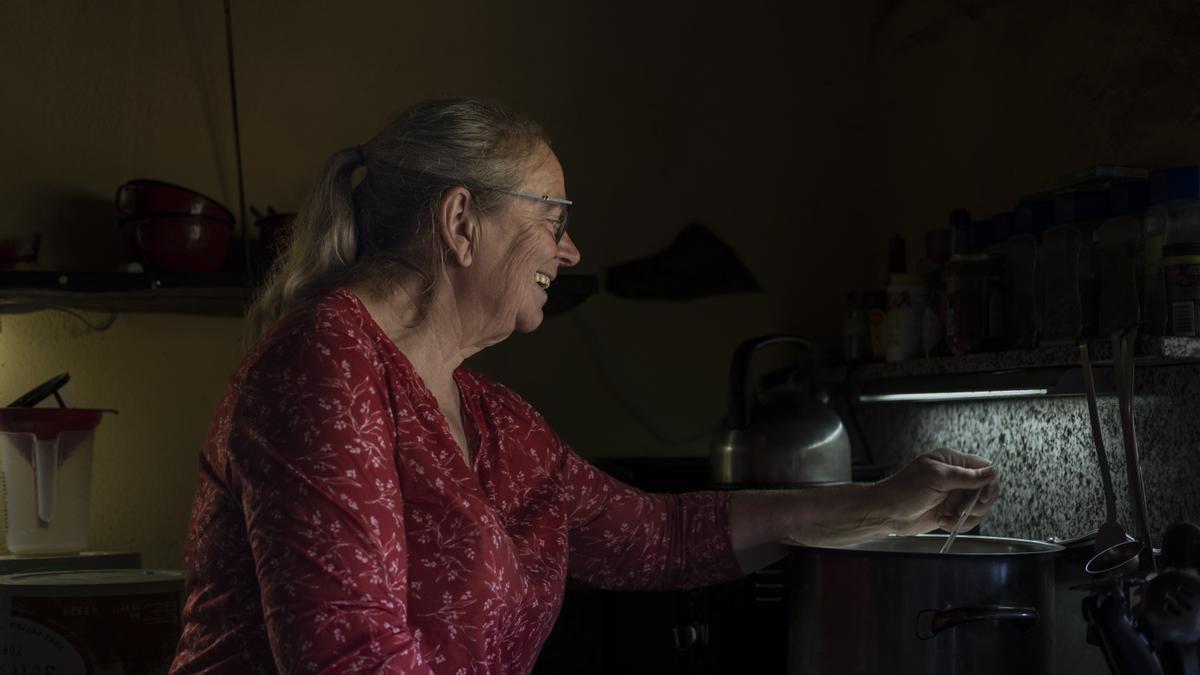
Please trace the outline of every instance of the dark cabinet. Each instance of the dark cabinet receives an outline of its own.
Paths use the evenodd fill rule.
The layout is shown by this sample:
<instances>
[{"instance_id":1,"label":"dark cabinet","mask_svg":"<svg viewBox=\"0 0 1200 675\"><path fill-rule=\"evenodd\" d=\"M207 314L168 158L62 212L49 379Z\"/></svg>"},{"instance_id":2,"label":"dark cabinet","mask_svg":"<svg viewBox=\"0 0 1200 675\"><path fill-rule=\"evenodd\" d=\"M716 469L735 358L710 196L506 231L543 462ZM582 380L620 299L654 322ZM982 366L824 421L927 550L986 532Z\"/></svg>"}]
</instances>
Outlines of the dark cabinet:
<instances>
[{"instance_id":1,"label":"dark cabinet","mask_svg":"<svg viewBox=\"0 0 1200 675\"><path fill-rule=\"evenodd\" d=\"M786 619L783 565L776 565L733 582L691 590L632 592L605 591L569 583L562 611L533 672L538 675L576 674L667 675L702 675L739 672L771 674L784 672L786 660ZM652 492L672 493L708 489L709 466L706 458L679 459L631 459L596 461L598 466L625 483Z\"/></svg>"}]
</instances>

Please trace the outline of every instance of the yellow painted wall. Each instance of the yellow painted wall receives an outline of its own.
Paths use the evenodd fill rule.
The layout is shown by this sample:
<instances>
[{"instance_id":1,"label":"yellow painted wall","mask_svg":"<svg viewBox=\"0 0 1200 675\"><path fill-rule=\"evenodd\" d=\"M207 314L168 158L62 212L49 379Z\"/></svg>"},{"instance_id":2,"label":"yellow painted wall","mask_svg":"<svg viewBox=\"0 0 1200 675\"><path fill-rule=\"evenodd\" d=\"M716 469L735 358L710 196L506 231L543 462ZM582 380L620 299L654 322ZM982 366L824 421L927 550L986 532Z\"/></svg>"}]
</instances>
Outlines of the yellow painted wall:
<instances>
[{"instance_id":1,"label":"yellow painted wall","mask_svg":"<svg viewBox=\"0 0 1200 675\"><path fill-rule=\"evenodd\" d=\"M68 402L75 406L117 409L118 415L106 415L95 433L90 540L96 550L140 551L149 566L178 566L191 495L195 484L198 450L207 428L208 419L241 352L237 334L238 320L137 314L122 314L106 332L92 332L75 319L56 311L0 318L0 399L6 403L51 375L62 372L72 373Z\"/></svg>"},{"instance_id":2,"label":"yellow painted wall","mask_svg":"<svg viewBox=\"0 0 1200 675\"><path fill-rule=\"evenodd\" d=\"M468 94L502 99L545 123L565 167L585 273L658 249L689 221L702 220L738 251L768 292L678 304L629 302L601 295L535 333L490 349L472 362L527 395L585 455L701 454L723 409L729 353L746 336L779 330L836 339L846 290L879 285L887 237L895 230L908 235L914 264L922 234L958 205L989 215L1066 172L1099 161L1165 163L1200 158L1195 37L1187 3L987 2L750 3L703 6L689 2L323 2L234 2L246 193L249 204L294 210L325 156L369 137L389 112L426 97ZM123 257L109 200L117 184L143 175L183 183L237 207L221 3L215 0L62 2L6 2L0 9L0 149L0 234L37 231L45 235L44 265L57 269L112 269ZM210 413L238 359L238 321L173 315L122 315L108 333L85 334L69 319L54 314L0 318L0 396L12 397L58 371L71 371L78 403L122 409L98 430L93 527L95 548L142 550L148 565L178 567L199 448ZM654 433L638 423L629 408L653 422Z\"/></svg>"}]
</instances>

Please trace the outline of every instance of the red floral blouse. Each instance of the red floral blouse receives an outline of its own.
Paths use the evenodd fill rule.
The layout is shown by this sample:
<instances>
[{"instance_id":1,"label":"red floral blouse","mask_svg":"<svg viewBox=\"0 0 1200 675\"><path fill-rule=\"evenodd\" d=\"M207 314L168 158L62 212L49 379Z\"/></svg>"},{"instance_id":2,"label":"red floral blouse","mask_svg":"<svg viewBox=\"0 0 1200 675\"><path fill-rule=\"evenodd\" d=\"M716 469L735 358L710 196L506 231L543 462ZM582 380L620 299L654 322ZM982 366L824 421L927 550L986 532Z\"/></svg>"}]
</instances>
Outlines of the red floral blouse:
<instances>
[{"instance_id":1,"label":"red floral blouse","mask_svg":"<svg viewBox=\"0 0 1200 675\"><path fill-rule=\"evenodd\" d=\"M186 546L187 588L183 632L171 673L529 673L560 609L567 575L606 589L644 589L698 586L736 577L740 573L729 543L726 492L652 496L619 483L572 453L531 406L512 391L464 367L455 371L473 465L468 465L434 399L403 354L387 338L352 293L338 289L289 315L245 358L215 414L200 461L200 474Z\"/></svg>"}]
</instances>

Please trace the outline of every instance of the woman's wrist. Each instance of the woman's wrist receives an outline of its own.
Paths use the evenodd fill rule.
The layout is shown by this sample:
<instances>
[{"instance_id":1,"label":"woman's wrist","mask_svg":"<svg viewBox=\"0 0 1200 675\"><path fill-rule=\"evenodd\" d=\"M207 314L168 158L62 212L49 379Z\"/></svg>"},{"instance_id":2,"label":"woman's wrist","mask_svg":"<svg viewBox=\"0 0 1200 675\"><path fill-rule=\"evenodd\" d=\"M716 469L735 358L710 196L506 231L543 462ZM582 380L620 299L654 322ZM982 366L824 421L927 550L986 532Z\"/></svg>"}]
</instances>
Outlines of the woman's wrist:
<instances>
[{"instance_id":1,"label":"woman's wrist","mask_svg":"<svg viewBox=\"0 0 1200 675\"><path fill-rule=\"evenodd\" d=\"M809 545L836 546L857 543L882 536L890 532L893 527L882 488L876 484L848 484L839 486L813 489L806 496L806 503L800 511L801 517L807 520L795 530L800 536L797 542Z\"/></svg>"},{"instance_id":2,"label":"woman's wrist","mask_svg":"<svg viewBox=\"0 0 1200 675\"><path fill-rule=\"evenodd\" d=\"M736 550L747 551L761 546L774 544L839 545L861 542L887 534L894 528L885 487L879 484L847 484L843 485L790 490L754 491L740 491L735 494L730 507L731 539Z\"/></svg>"}]
</instances>

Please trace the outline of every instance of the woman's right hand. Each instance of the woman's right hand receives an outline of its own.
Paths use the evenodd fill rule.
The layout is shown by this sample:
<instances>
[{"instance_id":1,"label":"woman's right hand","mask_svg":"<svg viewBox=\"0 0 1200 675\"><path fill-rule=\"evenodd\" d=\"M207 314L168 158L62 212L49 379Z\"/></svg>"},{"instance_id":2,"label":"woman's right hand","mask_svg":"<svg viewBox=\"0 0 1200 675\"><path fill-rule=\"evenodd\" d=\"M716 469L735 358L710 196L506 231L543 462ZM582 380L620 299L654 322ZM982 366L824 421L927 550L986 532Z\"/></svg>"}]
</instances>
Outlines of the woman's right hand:
<instances>
[{"instance_id":1,"label":"woman's right hand","mask_svg":"<svg viewBox=\"0 0 1200 675\"><path fill-rule=\"evenodd\" d=\"M976 490L983 489L980 498L963 527L965 531L973 528L987 516L998 494L997 470L989 461L981 457L943 448L923 454L894 475L872 486L874 509L887 524L887 531L899 535L921 534L939 528L950 530L956 523Z\"/></svg>"}]
</instances>

